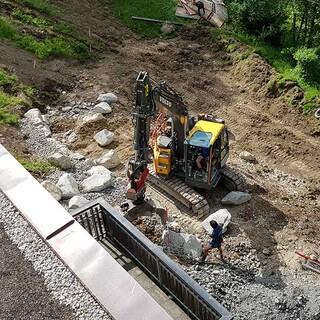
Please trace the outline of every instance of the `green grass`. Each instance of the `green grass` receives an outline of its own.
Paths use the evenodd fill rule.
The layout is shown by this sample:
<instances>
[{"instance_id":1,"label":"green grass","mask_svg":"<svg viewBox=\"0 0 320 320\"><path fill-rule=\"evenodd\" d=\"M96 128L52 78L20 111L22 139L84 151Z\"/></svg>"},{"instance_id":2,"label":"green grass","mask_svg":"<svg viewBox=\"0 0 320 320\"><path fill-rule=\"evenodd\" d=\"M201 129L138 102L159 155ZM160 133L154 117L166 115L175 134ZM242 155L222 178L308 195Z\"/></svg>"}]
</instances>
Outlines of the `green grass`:
<instances>
[{"instance_id":1,"label":"green grass","mask_svg":"<svg viewBox=\"0 0 320 320\"><path fill-rule=\"evenodd\" d=\"M15 114L11 108L17 105L27 105L27 103L23 98L19 98L14 95L20 93L24 93L28 97L32 97L34 94L34 88L27 86L21 84L15 74L10 74L6 71L0 68L0 124L2 125L4 124L17 125L19 121L19 116Z\"/></svg>"},{"instance_id":2,"label":"green grass","mask_svg":"<svg viewBox=\"0 0 320 320\"><path fill-rule=\"evenodd\" d=\"M56 57L73 58L80 60L85 60L90 56L88 48L85 44L69 39L67 39L61 36L47 38L43 40L38 40L32 36L20 33L10 21L3 17L0 17L0 38L4 38L9 40L15 43L19 47L29 51L33 53L40 59L46 59L52 56Z\"/></svg>"},{"instance_id":3,"label":"green grass","mask_svg":"<svg viewBox=\"0 0 320 320\"><path fill-rule=\"evenodd\" d=\"M134 21L130 18L133 16L138 16L142 17L158 19L162 20L179 21L185 22L185 20L179 19L175 16L175 11L177 3L177 0L134 0L111 0L113 13L117 17L127 26L131 29L138 33L147 38L153 38L161 36L162 34L160 30L162 24L155 24L137 21Z\"/></svg>"},{"instance_id":4,"label":"green grass","mask_svg":"<svg viewBox=\"0 0 320 320\"><path fill-rule=\"evenodd\" d=\"M243 58L249 57L252 53L256 53L263 57L279 74L277 81L281 82L290 81L294 81L304 90L306 102L303 111L307 113L315 109L317 105L313 102L316 97L320 97L320 88L308 84L301 80L297 74L295 68L295 63L288 53L278 48L273 47L252 35L231 31L225 28L226 29L212 29L212 40L216 41L218 38L231 39L235 39L242 43L246 44L249 48L246 52L250 54L245 54Z\"/></svg>"},{"instance_id":5,"label":"green grass","mask_svg":"<svg viewBox=\"0 0 320 320\"><path fill-rule=\"evenodd\" d=\"M19 104L23 104L22 100L16 97L10 95L0 90L0 124L7 124L14 125L18 124L19 120L18 116L11 112L11 107L12 107Z\"/></svg>"},{"instance_id":6,"label":"green grass","mask_svg":"<svg viewBox=\"0 0 320 320\"><path fill-rule=\"evenodd\" d=\"M16 85L18 80L17 81L17 77L14 75L10 75L6 72L5 71L0 69L0 87L11 86Z\"/></svg>"},{"instance_id":7,"label":"green grass","mask_svg":"<svg viewBox=\"0 0 320 320\"><path fill-rule=\"evenodd\" d=\"M58 13L58 9L47 1L43 0L18 0L19 3L25 5L42 13L44 13L50 16L51 16Z\"/></svg>"},{"instance_id":8,"label":"green grass","mask_svg":"<svg viewBox=\"0 0 320 320\"><path fill-rule=\"evenodd\" d=\"M18 161L23 165L23 167L31 173L40 175L45 174L47 174L53 171L54 169L54 167L49 163L45 161L37 160L29 160L21 158L18 157Z\"/></svg>"},{"instance_id":9,"label":"green grass","mask_svg":"<svg viewBox=\"0 0 320 320\"><path fill-rule=\"evenodd\" d=\"M23 11L19 9L15 9L11 14L12 17L26 24L32 25L37 27L41 29L45 29L46 28L50 25L49 21L40 17L36 17Z\"/></svg>"}]
</instances>

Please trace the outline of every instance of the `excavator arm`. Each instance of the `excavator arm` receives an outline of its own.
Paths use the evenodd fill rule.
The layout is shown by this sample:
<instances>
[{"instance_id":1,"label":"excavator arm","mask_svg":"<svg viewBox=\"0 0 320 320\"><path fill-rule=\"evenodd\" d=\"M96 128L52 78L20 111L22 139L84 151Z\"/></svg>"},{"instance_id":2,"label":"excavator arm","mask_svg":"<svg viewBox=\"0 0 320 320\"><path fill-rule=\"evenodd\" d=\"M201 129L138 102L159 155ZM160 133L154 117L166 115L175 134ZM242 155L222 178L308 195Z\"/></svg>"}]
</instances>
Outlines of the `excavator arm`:
<instances>
[{"instance_id":1,"label":"excavator arm","mask_svg":"<svg viewBox=\"0 0 320 320\"><path fill-rule=\"evenodd\" d=\"M148 174L148 164L150 157L150 148L149 143L151 119L161 107L166 109L169 113L173 115L174 121L175 133L177 136L177 151L183 153L183 142L185 138L186 131L186 127L188 120L188 112L186 107L183 103L181 97L163 81L152 87L148 72L140 72L136 80L136 98L134 108L132 114L134 126L134 143L135 157L129 160L127 172L130 184L127 194L127 198L134 201L139 202L143 201L145 190L145 184Z\"/></svg>"}]
</instances>

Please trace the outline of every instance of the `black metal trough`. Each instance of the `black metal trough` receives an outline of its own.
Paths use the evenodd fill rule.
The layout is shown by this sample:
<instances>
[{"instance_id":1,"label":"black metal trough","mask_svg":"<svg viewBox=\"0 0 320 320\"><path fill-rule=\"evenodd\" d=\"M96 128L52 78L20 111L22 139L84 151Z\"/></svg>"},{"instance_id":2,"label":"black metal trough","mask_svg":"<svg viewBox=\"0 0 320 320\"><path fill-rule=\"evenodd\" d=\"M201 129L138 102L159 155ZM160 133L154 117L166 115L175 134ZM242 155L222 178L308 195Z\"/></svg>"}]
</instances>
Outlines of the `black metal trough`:
<instances>
[{"instance_id":1,"label":"black metal trough","mask_svg":"<svg viewBox=\"0 0 320 320\"><path fill-rule=\"evenodd\" d=\"M99 200L92 202L85 207L73 213L73 217L79 223L91 234L93 238L100 242L107 240L115 244L141 268L162 290L172 297L174 301L178 304L191 319L198 320L230 320L234 318L221 304L210 295L195 281L190 277L157 246L146 237L134 226L117 211L101 198Z\"/></svg>"}]
</instances>

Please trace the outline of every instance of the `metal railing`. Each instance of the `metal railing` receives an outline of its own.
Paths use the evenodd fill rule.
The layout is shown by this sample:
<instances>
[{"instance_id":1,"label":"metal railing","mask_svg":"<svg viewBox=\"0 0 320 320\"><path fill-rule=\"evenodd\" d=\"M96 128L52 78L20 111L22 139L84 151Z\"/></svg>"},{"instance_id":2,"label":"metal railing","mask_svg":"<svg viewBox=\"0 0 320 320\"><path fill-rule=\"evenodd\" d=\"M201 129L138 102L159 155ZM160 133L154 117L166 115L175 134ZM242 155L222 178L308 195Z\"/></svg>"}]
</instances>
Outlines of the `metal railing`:
<instances>
[{"instance_id":1,"label":"metal railing","mask_svg":"<svg viewBox=\"0 0 320 320\"><path fill-rule=\"evenodd\" d=\"M123 252L127 255L165 292L173 298L176 303L180 306L191 319L200 320L231 320L233 317L223 306L210 295L196 282L190 277L157 246L148 239L117 211L103 200L98 200L75 212L73 216L96 240L101 242L105 239L114 243L120 247Z\"/></svg>"}]
</instances>

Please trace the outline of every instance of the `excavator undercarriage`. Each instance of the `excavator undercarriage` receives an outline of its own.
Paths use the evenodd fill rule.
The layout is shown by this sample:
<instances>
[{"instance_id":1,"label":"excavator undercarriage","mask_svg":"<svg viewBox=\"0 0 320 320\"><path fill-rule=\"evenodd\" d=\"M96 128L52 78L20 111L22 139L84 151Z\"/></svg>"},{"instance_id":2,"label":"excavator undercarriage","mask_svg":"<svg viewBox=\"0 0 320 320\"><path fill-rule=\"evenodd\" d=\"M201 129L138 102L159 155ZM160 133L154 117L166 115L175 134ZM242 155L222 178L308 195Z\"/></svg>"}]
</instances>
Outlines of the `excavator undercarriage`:
<instances>
[{"instance_id":1,"label":"excavator undercarriage","mask_svg":"<svg viewBox=\"0 0 320 320\"><path fill-rule=\"evenodd\" d=\"M193 188L189 186L179 178L174 176L169 178L161 176L156 174L154 170L150 168L148 179L148 183L162 190L184 205L186 207L192 211L193 215L199 218L203 216L209 215L210 209L207 199ZM222 169L222 176L220 181L228 190L233 191L243 191L245 188L245 181L243 177L233 169L227 166Z\"/></svg>"}]
</instances>

